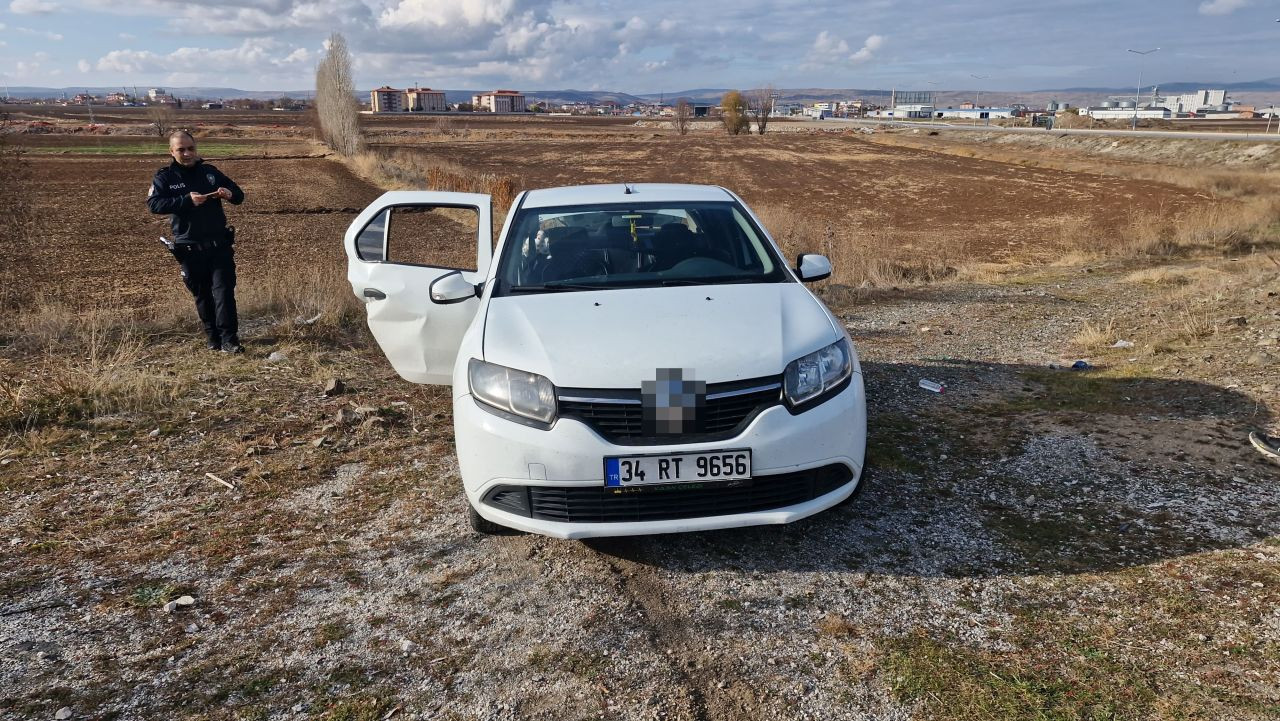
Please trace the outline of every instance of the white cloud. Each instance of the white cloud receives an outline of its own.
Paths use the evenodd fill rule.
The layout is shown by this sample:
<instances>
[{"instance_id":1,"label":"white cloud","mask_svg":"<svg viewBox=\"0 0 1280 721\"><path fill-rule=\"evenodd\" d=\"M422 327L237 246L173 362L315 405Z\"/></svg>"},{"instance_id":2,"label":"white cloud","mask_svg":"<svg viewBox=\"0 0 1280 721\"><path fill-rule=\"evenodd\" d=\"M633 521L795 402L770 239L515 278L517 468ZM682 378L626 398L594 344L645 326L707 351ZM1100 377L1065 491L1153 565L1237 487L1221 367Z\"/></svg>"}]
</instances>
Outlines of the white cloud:
<instances>
[{"instance_id":1,"label":"white cloud","mask_svg":"<svg viewBox=\"0 0 1280 721\"><path fill-rule=\"evenodd\" d=\"M163 55L146 50L138 51L128 49L111 51L99 59L95 66L98 71L129 74L162 73L207 73L213 69L220 73L259 76L275 68L283 68L310 61L312 56L306 49L290 48L273 39L247 39L234 48L214 49L183 47Z\"/></svg>"},{"instance_id":2,"label":"white cloud","mask_svg":"<svg viewBox=\"0 0 1280 721\"><path fill-rule=\"evenodd\" d=\"M847 40L834 36L824 30L817 35L808 57L808 61L804 67L808 69L820 69L825 66L840 65L848 63L862 63L872 59L874 53L884 45L885 40L883 36L875 34L868 36L859 50L851 53Z\"/></svg>"},{"instance_id":3,"label":"white cloud","mask_svg":"<svg viewBox=\"0 0 1280 721\"><path fill-rule=\"evenodd\" d=\"M517 9L516 0L460 0L456 2L440 2L436 0L399 0L386 8L378 18L378 26L386 28L408 28L424 30L445 29L452 31L462 28L495 27L504 24Z\"/></svg>"},{"instance_id":4,"label":"white cloud","mask_svg":"<svg viewBox=\"0 0 1280 721\"><path fill-rule=\"evenodd\" d=\"M857 63L864 62L871 59L874 52L884 45L884 40L883 36L873 34L866 39L862 48L861 48L850 57L851 61Z\"/></svg>"},{"instance_id":5,"label":"white cloud","mask_svg":"<svg viewBox=\"0 0 1280 721\"><path fill-rule=\"evenodd\" d=\"M813 53L815 56L830 57L844 55L849 52L849 46L845 40L833 36L825 30L818 34L813 45Z\"/></svg>"},{"instance_id":6,"label":"white cloud","mask_svg":"<svg viewBox=\"0 0 1280 721\"><path fill-rule=\"evenodd\" d=\"M1249 4L1251 0L1210 0L1199 4L1199 13L1206 15L1227 15Z\"/></svg>"},{"instance_id":7,"label":"white cloud","mask_svg":"<svg viewBox=\"0 0 1280 721\"><path fill-rule=\"evenodd\" d=\"M36 30L23 27L16 27L13 29L25 35L41 37L51 41L59 41L63 40L63 35L56 33Z\"/></svg>"},{"instance_id":8,"label":"white cloud","mask_svg":"<svg viewBox=\"0 0 1280 721\"><path fill-rule=\"evenodd\" d=\"M137 38L132 34L123 32L118 34L118 38L125 41L131 41Z\"/></svg>"},{"instance_id":9,"label":"white cloud","mask_svg":"<svg viewBox=\"0 0 1280 721\"><path fill-rule=\"evenodd\" d=\"M29 14L47 14L56 12L59 9L57 4L44 0L12 0L9 5L9 10L14 13L20 15Z\"/></svg>"},{"instance_id":10,"label":"white cloud","mask_svg":"<svg viewBox=\"0 0 1280 721\"><path fill-rule=\"evenodd\" d=\"M92 65L86 60L82 59L77 62L77 67L80 73L87 73L91 71Z\"/></svg>"}]
</instances>

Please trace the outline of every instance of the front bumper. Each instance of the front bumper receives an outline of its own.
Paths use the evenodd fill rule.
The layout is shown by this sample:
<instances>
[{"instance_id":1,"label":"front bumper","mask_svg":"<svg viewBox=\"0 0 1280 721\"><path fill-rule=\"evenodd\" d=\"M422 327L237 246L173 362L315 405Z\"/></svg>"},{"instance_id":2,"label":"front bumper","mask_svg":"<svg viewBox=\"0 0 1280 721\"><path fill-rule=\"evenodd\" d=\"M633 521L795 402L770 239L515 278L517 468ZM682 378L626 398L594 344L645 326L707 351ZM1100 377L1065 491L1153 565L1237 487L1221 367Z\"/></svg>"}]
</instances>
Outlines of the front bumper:
<instances>
[{"instance_id":1,"label":"front bumper","mask_svg":"<svg viewBox=\"0 0 1280 721\"><path fill-rule=\"evenodd\" d=\"M562 538L656 534L787 523L827 509L851 495L859 482L864 459L866 435L865 400L861 373L855 373L848 387L832 399L795 416L780 404L759 413L737 437L721 441L664 445L626 446L609 442L574 418L561 418L547 431L503 419L479 407L469 393L454 398L455 435L461 474L468 500L482 517L507 527ZM586 502L603 487L603 459L608 456L709 451L736 448L751 448L755 492L734 491L723 496L724 503L717 503L714 489L691 491L688 503L708 509L705 516L676 511L661 520L626 520L655 516L652 512L571 513L557 517L507 504L491 505L495 491L509 491L527 486L544 487L536 496L562 495ZM647 490L643 493L664 494L663 507L678 507L681 490ZM794 480L805 485L805 493L771 492ZM783 505L768 508L770 498Z\"/></svg>"}]
</instances>

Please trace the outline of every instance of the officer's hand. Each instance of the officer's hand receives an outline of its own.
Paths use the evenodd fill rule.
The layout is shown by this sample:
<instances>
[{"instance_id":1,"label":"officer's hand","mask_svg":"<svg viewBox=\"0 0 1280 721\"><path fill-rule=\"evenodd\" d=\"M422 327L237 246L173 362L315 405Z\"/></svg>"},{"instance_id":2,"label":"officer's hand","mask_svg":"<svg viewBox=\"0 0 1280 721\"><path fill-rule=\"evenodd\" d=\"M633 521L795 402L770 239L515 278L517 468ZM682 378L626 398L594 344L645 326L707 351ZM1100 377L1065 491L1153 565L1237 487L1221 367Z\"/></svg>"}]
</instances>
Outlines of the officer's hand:
<instances>
[{"instance_id":1,"label":"officer's hand","mask_svg":"<svg viewBox=\"0 0 1280 721\"><path fill-rule=\"evenodd\" d=\"M218 197L222 199L229 200L232 198L232 193L228 188L223 187L216 189L215 193Z\"/></svg>"},{"instance_id":2,"label":"officer's hand","mask_svg":"<svg viewBox=\"0 0 1280 721\"><path fill-rule=\"evenodd\" d=\"M191 192L189 196L195 206L199 206L203 204L206 200L206 196L202 194L195 192Z\"/></svg>"}]
</instances>

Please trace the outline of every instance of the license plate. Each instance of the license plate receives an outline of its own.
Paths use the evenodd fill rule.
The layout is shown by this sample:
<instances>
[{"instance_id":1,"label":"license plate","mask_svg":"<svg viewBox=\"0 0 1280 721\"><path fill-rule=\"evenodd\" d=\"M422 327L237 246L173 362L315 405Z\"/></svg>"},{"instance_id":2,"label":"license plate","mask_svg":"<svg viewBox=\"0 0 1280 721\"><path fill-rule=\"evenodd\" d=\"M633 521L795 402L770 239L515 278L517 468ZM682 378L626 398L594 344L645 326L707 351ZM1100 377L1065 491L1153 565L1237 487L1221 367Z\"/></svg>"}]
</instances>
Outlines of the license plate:
<instances>
[{"instance_id":1,"label":"license plate","mask_svg":"<svg viewBox=\"0 0 1280 721\"><path fill-rule=\"evenodd\" d=\"M660 485L735 481L750 479L752 467L750 449L694 453L641 455L605 458L605 487L620 488Z\"/></svg>"}]
</instances>

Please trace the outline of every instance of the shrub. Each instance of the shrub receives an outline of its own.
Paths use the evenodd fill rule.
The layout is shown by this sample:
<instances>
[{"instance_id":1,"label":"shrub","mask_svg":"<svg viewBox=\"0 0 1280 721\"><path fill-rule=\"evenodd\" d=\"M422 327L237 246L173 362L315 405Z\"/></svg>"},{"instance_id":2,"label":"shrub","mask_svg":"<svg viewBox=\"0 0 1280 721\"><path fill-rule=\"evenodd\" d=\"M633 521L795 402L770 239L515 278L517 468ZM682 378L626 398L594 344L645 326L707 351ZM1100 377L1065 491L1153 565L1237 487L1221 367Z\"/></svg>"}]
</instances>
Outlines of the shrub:
<instances>
[{"instance_id":1,"label":"shrub","mask_svg":"<svg viewBox=\"0 0 1280 721\"><path fill-rule=\"evenodd\" d=\"M726 130L729 134L736 135L749 132L750 120L746 101L740 92L736 90L730 90L721 99L722 121Z\"/></svg>"}]
</instances>

